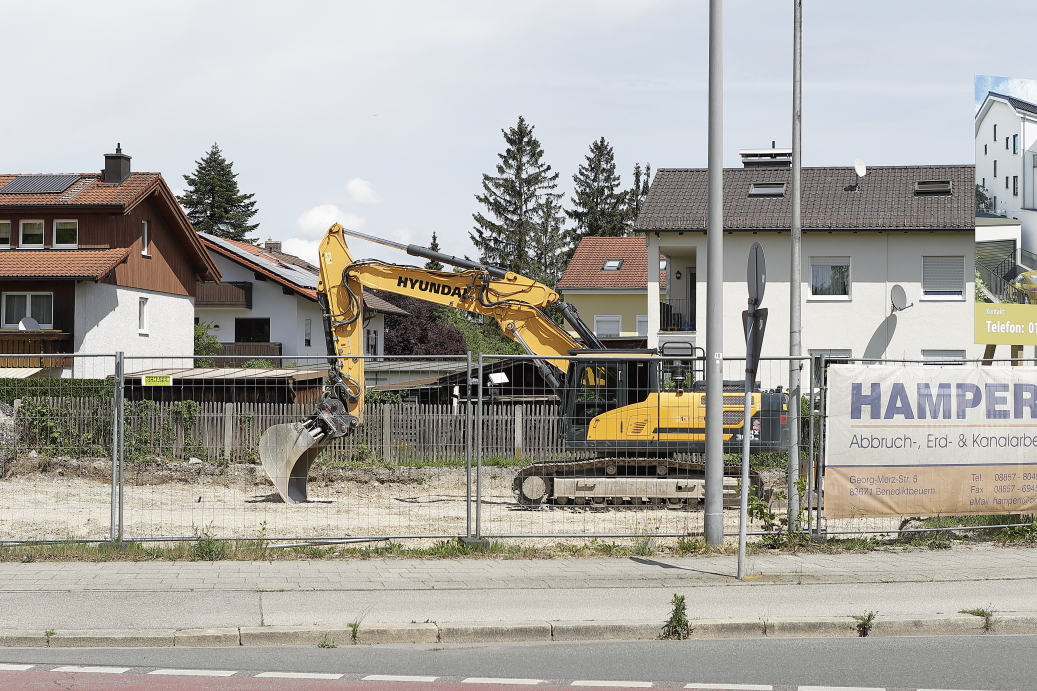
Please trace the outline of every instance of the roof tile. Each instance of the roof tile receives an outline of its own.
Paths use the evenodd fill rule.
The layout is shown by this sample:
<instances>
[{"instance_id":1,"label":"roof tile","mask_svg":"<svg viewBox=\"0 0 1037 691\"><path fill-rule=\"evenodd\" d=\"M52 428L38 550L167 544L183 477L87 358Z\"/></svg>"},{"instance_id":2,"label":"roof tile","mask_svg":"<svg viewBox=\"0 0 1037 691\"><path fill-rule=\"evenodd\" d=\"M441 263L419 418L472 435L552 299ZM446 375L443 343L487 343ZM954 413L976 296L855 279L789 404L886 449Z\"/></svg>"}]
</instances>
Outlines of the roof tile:
<instances>
[{"instance_id":1,"label":"roof tile","mask_svg":"<svg viewBox=\"0 0 1037 691\"><path fill-rule=\"evenodd\" d=\"M80 179L65 191L53 193L24 193L0 194L0 208L20 206L71 206L100 205L129 206L150 189L161 177L160 173L139 172L133 174L121 184L103 183L97 173L81 174ZM0 174L0 187L15 179L16 174Z\"/></svg>"},{"instance_id":2,"label":"roof tile","mask_svg":"<svg viewBox=\"0 0 1037 691\"><path fill-rule=\"evenodd\" d=\"M636 289L646 288L648 267L647 254L647 247L644 237L592 237L582 238L557 287L561 289L592 288ZM612 272L603 270L604 263L610 259L623 259L620 269ZM660 271L660 282L665 288L665 271Z\"/></svg>"},{"instance_id":3,"label":"roof tile","mask_svg":"<svg viewBox=\"0 0 1037 691\"><path fill-rule=\"evenodd\" d=\"M87 249L65 250L56 249L36 250L0 250L0 276L7 278L26 278L30 279L43 278L85 279L98 280L109 273L128 256L130 250L126 248L113 249Z\"/></svg>"}]
</instances>

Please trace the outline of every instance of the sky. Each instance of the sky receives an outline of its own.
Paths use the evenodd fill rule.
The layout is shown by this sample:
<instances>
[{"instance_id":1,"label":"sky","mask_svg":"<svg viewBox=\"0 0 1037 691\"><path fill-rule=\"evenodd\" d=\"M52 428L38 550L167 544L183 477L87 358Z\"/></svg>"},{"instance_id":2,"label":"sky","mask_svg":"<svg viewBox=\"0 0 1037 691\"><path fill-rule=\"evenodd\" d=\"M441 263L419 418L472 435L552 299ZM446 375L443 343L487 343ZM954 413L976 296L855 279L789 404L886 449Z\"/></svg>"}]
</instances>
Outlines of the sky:
<instances>
[{"instance_id":1,"label":"sky","mask_svg":"<svg viewBox=\"0 0 1037 691\"><path fill-rule=\"evenodd\" d=\"M331 222L398 242L426 245L435 231L445 252L475 255L469 239L483 173L492 173L504 144L502 132L523 116L532 124L568 200L574 175L593 140L603 136L612 144L624 185L630 185L635 162L664 168L706 166L708 4L706 0L340 1L63 1L5 4L3 133L0 173L97 172L118 141L136 170L161 172L175 191L215 141L234 166L242 192L255 193L259 238L284 240L286 249L314 261L317 243ZM1005 29L1037 24L1037 2L989 0L978 18L975 4L951 0L872 0L855 3L805 0L803 44L803 165L851 165L858 156L869 165L973 163L974 75L1037 76L1032 49L1026 39ZM738 166L738 149L791 145L792 0L727 0L724 4L724 165ZM389 248L358 241L350 243L355 256L421 263Z\"/></svg>"},{"instance_id":2,"label":"sky","mask_svg":"<svg viewBox=\"0 0 1037 691\"><path fill-rule=\"evenodd\" d=\"M986 98L987 94L991 92L1013 97L1033 103L1037 103L1037 80L1014 77L1008 77L985 75L975 75L975 99L974 110L978 112Z\"/></svg>"}]
</instances>

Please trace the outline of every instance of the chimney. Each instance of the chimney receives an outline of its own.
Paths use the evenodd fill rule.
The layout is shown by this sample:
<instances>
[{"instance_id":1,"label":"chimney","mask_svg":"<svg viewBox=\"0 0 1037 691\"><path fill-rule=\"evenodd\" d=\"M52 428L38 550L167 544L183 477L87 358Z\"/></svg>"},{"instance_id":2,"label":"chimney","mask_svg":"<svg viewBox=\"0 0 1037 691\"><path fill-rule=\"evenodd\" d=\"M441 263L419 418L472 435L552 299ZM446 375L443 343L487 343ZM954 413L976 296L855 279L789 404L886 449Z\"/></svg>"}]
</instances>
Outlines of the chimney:
<instances>
[{"instance_id":1,"label":"chimney","mask_svg":"<svg viewBox=\"0 0 1037 691\"><path fill-rule=\"evenodd\" d=\"M772 147L768 149L744 149L739 151L744 168L790 168L792 160L792 148L777 148L772 140Z\"/></svg>"},{"instance_id":2,"label":"chimney","mask_svg":"<svg viewBox=\"0 0 1037 691\"><path fill-rule=\"evenodd\" d=\"M104 182L114 184L121 184L131 176L131 168L130 163L131 157L122 153L121 144L117 144L116 153L112 154L105 154Z\"/></svg>"},{"instance_id":3,"label":"chimney","mask_svg":"<svg viewBox=\"0 0 1037 691\"><path fill-rule=\"evenodd\" d=\"M276 241L272 239L268 239L263 245L264 249L269 250L275 252L282 252L282 241Z\"/></svg>"}]
</instances>

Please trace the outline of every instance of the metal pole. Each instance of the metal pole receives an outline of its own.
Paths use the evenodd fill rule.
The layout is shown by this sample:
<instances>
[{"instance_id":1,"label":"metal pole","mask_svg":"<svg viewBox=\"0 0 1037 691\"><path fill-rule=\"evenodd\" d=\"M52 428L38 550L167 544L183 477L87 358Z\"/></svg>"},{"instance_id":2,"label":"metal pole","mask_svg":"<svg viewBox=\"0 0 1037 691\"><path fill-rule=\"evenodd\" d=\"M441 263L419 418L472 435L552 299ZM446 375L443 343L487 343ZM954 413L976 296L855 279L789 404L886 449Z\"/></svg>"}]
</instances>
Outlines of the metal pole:
<instances>
[{"instance_id":1,"label":"metal pole","mask_svg":"<svg viewBox=\"0 0 1037 691\"><path fill-rule=\"evenodd\" d=\"M483 353L479 352L478 361L478 377L477 386L478 392L477 415L476 486L476 512L475 535L478 538L482 536L481 525L481 491L482 487L481 476L483 457L483 430L484 422L483 399L483 378L484 374L483 359Z\"/></svg>"},{"instance_id":2,"label":"metal pole","mask_svg":"<svg viewBox=\"0 0 1037 691\"><path fill-rule=\"evenodd\" d=\"M119 500L118 485L118 469L121 444L121 417L120 412L122 401L122 384L123 352L115 353L112 400L113 404L112 411L112 447L110 517L110 539L113 543L117 539L118 507Z\"/></svg>"},{"instance_id":3,"label":"metal pole","mask_svg":"<svg viewBox=\"0 0 1037 691\"><path fill-rule=\"evenodd\" d=\"M802 42L802 0L793 0L794 13L793 98L791 194L792 199L790 285L790 346L789 355L794 357L802 355L801 275L802 237L801 212L801 89L802 85L801 64ZM800 406L802 361L790 361L789 380L790 404L788 414L790 429L790 444L788 458L788 506L789 530L795 530L794 520L799 512L798 486L800 449Z\"/></svg>"},{"instance_id":4,"label":"metal pole","mask_svg":"<svg viewBox=\"0 0 1037 691\"><path fill-rule=\"evenodd\" d=\"M741 580L745 575L745 562L749 480L749 468L752 404L754 377L754 364L751 357L754 352L756 309L755 301L750 298L748 310L748 324L746 346L745 391L742 437L743 435L740 493L739 531L738 542L737 578Z\"/></svg>"},{"instance_id":5,"label":"metal pole","mask_svg":"<svg viewBox=\"0 0 1037 691\"><path fill-rule=\"evenodd\" d=\"M464 390L466 399L466 432L465 436L466 446L466 537L472 538L472 501L471 485L472 463L472 427L471 400L472 378L472 354L469 350L467 354L466 365L467 376Z\"/></svg>"},{"instance_id":6,"label":"metal pole","mask_svg":"<svg viewBox=\"0 0 1037 691\"><path fill-rule=\"evenodd\" d=\"M815 446L814 410L816 390L815 385L815 374L812 359L810 371L810 382L809 397L807 467L808 476L807 495L807 527L808 533L812 532L813 526L813 513L816 503L813 498L814 494L815 458L814 450Z\"/></svg>"},{"instance_id":7,"label":"metal pole","mask_svg":"<svg viewBox=\"0 0 1037 691\"><path fill-rule=\"evenodd\" d=\"M118 495L117 499L118 513L118 521L116 538L120 543L123 539L124 529L123 515L124 511L124 474L125 436L124 432L125 420L124 394L125 390L125 371L124 354L120 350L117 354L117 371L116 376L118 421L117 419L118 435L118 443L117 447L118 457L117 465L118 479Z\"/></svg>"},{"instance_id":8,"label":"metal pole","mask_svg":"<svg viewBox=\"0 0 1037 691\"><path fill-rule=\"evenodd\" d=\"M723 145L722 0L710 0L709 9L708 176L707 261L706 303L707 321L706 343L707 359L706 385L707 395L706 416L705 499L704 532L707 543L714 546L723 544L723 404L723 190Z\"/></svg>"}]
</instances>

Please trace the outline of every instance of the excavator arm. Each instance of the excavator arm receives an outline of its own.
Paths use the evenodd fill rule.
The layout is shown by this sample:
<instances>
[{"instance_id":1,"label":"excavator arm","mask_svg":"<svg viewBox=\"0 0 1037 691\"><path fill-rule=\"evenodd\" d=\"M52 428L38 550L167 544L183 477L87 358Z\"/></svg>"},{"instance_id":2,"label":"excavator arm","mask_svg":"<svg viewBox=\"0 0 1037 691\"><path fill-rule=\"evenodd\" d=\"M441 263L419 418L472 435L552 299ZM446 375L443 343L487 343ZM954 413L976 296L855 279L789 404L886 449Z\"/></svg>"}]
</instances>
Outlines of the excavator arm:
<instances>
[{"instance_id":1,"label":"excavator arm","mask_svg":"<svg viewBox=\"0 0 1037 691\"><path fill-rule=\"evenodd\" d=\"M602 344L553 289L534 280L500 268L483 265L413 245L404 245L356 233L336 224L331 227L320 245L318 301L323 311L330 367L321 402L305 422L272 426L265 431L260 441L260 457L268 474L286 503L306 501L306 480L311 462L331 440L346 435L363 423L364 397L363 323L363 288L412 297L494 318L506 336L518 342L530 355L541 356L536 362L547 382L560 393L561 384L556 373L567 371L569 351L582 348L603 349ZM354 261L345 238L348 234L460 267L461 271L436 271L372 260ZM546 315L541 309L555 305L586 343L580 344Z\"/></svg>"}]
</instances>

